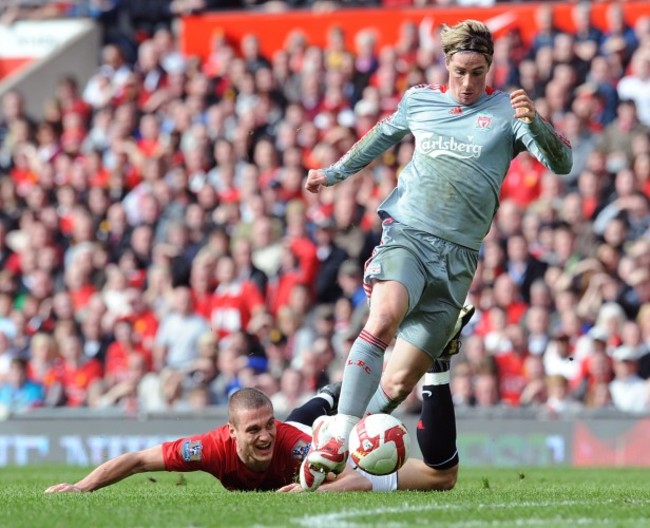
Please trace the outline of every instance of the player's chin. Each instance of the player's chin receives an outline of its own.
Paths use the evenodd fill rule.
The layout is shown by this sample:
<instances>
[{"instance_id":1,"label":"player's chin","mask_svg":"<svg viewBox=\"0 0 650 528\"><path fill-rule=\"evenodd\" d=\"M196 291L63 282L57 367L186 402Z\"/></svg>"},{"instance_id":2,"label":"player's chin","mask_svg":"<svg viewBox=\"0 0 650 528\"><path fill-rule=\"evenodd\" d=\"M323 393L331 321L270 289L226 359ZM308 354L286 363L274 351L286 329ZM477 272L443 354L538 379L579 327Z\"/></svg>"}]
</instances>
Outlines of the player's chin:
<instances>
[{"instance_id":1,"label":"player's chin","mask_svg":"<svg viewBox=\"0 0 650 528\"><path fill-rule=\"evenodd\" d=\"M478 100L478 98L475 94L471 93L463 93L462 95L461 93L459 98L461 103L468 106L474 103Z\"/></svg>"}]
</instances>

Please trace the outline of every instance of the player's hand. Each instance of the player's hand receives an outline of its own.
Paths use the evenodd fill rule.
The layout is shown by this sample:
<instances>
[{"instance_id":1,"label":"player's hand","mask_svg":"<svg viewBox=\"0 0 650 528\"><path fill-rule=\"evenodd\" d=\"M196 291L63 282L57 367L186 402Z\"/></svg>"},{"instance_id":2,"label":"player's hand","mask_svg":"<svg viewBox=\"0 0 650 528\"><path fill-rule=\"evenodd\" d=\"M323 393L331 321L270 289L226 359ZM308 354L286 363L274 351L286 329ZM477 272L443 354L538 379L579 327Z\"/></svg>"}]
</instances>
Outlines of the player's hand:
<instances>
[{"instance_id":1,"label":"player's hand","mask_svg":"<svg viewBox=\"0 0 650 528\"><path fill-rule=\"evenodd\" d=\"M527 123L531 123L535 117L536 113L534 103L523 89L519 89L512 92L510 95L511 104L515 111L515 117Z\"/></svg>"},{"instance_id":2,"label":"player's hand","mask_svg":"<svg viewBox=\"0 0 650 528\"><path fill-rule=\"evenodd\" d=\"M302 487L299 483L291 483L280 488L275 492L286 493L299 493L304 491ZM338 476L333 473L327 473L326 479L324 483L317 491L327 491L328 485L333 481L337 480ZM326 489L320 489L324 487Z\"/></svg>"},{"instance_id":3,"label":"player's hand","mask_svg":"<svg viewBox=\"0 0 650 528\"><path fill-rule=\"evenodd\" d=\"M308 172L307 180L305 184L305 189L312 193L316 193L320 192L321 188L327 186L327 179L325 174L322 170L318 169L313 169Z\"/></svg>"},{"instance_id":4,"label":"player's hand","mask_svg":"<svg viewBox=\"0 0 650 528\"><path fill-rule=\"evenodd\" d=\"M51 486L45 490L45 493L82 493L83 491L78 487L74 485L66 483L61 483L56 485Z\"/></svg>"},{"instance_id":5,"label":"player's hand","mask_svg":"<svg viewBox=\"0 0 650 528\"><path fill-rule=\"evenodd\" d=\"M298 493L303 492L303 490L300 484L298 483L293 483L284 486L276 491L280 493Z\"/></svg>"}]
</instances>

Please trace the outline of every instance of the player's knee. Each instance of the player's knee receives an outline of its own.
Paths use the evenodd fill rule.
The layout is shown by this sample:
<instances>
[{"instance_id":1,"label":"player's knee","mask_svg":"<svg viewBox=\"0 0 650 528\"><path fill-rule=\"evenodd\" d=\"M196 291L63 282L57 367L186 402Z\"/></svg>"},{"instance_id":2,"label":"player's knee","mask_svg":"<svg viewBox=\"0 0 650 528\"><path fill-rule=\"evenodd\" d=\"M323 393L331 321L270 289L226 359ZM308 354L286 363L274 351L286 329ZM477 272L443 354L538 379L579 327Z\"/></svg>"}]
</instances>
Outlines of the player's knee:
<instances>
[{"instance_id":1,"label":"player's knee","mask_svg":"<svg viewBox=\"0 0 650 528\"><path fill-rule=\"evenodd\" d=\"M440 491L448 491L452 490L455 486L457 481L458 475L458 465L453 468L448 469L450 470L445 470L441 476Z\"/></svg>"},{"instance_id":2,"label":"player's knee","mask_svg":"<svg viewBox=\"0 0 650 528\"><path fill-rule=\"evenodd\" d=\"M389 343L395 334L400 323L400 319L398 315L389 309L378 309L372 312L372 310L364 329L384 342Z\"/></svg>"},{"instance_id":3,"label":"player's knee","mask_svg":"<svg viewBox=\"0 0 650 528\"><path fill-rule=\"evenodd\" d=\"M443 470L437 470L432 468L428 468L429 486L429 490L434 491L450 491L455 487L458 476L458 465L451 468Z\"/></svg>"},{"instance_id":4,"label":"player's knee","mask_svg":"<svg viewBox=\"0 0 650 528\"><path fill-rule=\"evenodd\" d=\"M382 376L381 384L382 388L389 398L393 400L403 401L411 392L417 381L412 379L411 373L404 371L399 371L389 375Z\"/></svg>"}]
</instances>

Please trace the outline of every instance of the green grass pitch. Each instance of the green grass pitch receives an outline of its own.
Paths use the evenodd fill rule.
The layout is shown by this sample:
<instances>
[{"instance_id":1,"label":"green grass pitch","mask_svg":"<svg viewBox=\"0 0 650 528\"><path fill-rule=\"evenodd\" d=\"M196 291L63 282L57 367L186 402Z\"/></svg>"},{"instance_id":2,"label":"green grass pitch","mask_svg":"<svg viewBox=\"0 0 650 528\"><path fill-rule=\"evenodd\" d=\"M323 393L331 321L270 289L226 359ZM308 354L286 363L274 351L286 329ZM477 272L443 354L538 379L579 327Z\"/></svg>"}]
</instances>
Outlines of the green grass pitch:
<instances>
[{"instance_id":1,"label":"green grass pitch","mask_svg":"<svg viewBox=\"0 0 650 528\"><path fill-rule=\"evenodd\" d=\"M4 528L171 527L321 527L325 528L375 526L384 528L421 526L470 528L493 527L644 527L650 526L650 469L576 469L563 467L543 468L463 468L455 490L445 493L403 492L390 493L296 494L225 492L214 478L201 473L157 473L138 475L92 494L69 494L47 495L42 492L49 485L64 481L74 482L86 473L82 468L31 466L0 469L0 526Z\"/></svg>"}]
</instances>

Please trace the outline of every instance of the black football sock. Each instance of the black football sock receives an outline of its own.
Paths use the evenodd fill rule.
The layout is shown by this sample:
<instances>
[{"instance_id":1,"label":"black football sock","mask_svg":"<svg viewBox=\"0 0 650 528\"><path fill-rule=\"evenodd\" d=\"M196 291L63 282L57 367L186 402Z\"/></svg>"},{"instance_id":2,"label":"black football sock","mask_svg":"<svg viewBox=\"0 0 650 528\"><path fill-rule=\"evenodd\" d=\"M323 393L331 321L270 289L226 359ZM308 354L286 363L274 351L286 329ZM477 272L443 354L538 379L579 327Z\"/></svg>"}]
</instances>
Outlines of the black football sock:
<instances>
[{"instance_id":1,"label":"black football sock","mask_svg":"<svg viewBox=\"0 0 650 528\"><path fill-rule=\"evenodd\" d=\"M317 394L302 405L291 411L285 420L287 422L296 422L311 427L316 418L323 415L329 415L332 409L333 403L328 394Z\"/></svg>"},{"instance_id":2,"label":"black football sock","mask_svg":"<svg viewBox=\"0 0 650 528\"><path fill-rule=\"evenodd\" d=\"M417 425L417 439L425 463L432 468L441 470L450 468L458 464L459 460L456 442L457 433L456 428L455 412L449 384L449 371L444 374L428 372L425 376L425 380L422 389L422 408L420 418Z\"/></svg>"}]
</instances>

